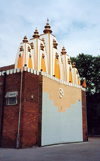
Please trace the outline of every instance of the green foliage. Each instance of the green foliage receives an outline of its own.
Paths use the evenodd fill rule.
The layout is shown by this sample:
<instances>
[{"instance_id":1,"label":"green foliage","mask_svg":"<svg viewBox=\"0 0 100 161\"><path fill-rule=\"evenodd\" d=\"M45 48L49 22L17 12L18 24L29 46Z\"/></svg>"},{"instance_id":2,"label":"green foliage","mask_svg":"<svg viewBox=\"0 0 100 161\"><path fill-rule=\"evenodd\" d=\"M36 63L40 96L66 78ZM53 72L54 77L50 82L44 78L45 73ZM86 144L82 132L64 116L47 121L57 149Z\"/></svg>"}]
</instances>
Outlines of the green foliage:
<instances>
[{"instance_id":1,"label":"green foliage","mask_svg":"<svg viewBox=\"0 0 100 161\"><path fill-rule=\"evenodd\" d=\"M82 79L82 81L84 77L86 78L87 90L89 92L93 94L94 93L99 93L100 91L100 82L99 84L100 76L100 56L95 57L91 55L86 55L82 53L80 54L75 58L76 57L71 57L71 62L75 62L76 68L78 69L80 76Z\"/></svg>"},{"instance_id":2,"label":"green foliage","mask_svg":"<svg viewBox=\"0 0 100 161\"><path fill-rule=\"evenodd\" d=\"M95 130L93 129L96 129L97 134L98 128L99 130L99 136L100 134L100 56L95 57L95 56L90 55L86 55L82 53L75 57L71 57L71 62L74 62L79 72L80 76L82 80L82 83L84 77L86 78L87 92L86 94L87 98L87 113L88 129L90 134L95 134Z\"/></svg>"}]
</instances>

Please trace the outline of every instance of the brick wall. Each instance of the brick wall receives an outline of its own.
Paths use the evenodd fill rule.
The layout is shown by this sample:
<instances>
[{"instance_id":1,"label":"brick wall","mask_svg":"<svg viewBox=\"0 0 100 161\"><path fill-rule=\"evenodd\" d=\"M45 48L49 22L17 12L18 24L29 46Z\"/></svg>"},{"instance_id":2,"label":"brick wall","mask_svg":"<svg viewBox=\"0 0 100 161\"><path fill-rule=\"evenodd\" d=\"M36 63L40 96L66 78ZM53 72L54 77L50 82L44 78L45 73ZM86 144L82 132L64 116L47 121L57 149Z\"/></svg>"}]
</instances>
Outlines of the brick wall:
<instances>
[{"instance_id":1,"label":"brick wall","mask_svg":"<svg viewBox=\"0 0 100 161\"><path fill-rule=\"evenodd\" d=\"M11 65L2 67L0 67L0 72L2 71L11 70L9 69L14 69L14 64Z\"/></svg>"},{"instance_id":2,"label":"brick wall","mask_svg":"<svg viewBox=\"0 0 100 161\"><path fill-rule=\"evenodd\" d=\"M21 123L21 147L27 147L37 145L38 139L38 103L39 99L38 101L39 91L38 92L39 88L39 77L40 76L36 75L26 72L24 72L23 75L23 79L22 96L22 101L23 105L22 106ZM33 95L33 99L32 97Z\"/></svg>"},{"instance_id":3,"label":"brick wall","mask_svg":"<svg viewBox=\"0 0 100 161\"><path fill-rule=\"evenodd\" d=\"M83 123L83 141L88 141L87 128L87 118L86 105L86 92L84 91L82 91L82 109Z\"/></svg>"},{"instance_id":4,"label":"brick wall","mask_svg":"<svg viewBox=\"0 0 100 161\"><path fill-rule=\"evenodd\" d=\"M20 73L15 73L17 74L6 75L5 88L5 95L7 92L18 91L18 98L17 96L18 104L16 105L9 105L11 106L6 105L6 98L4 101L4 111L3 124L2 139L2 147L16 147L16 140L17 130L18 118L19 100L20 83Z\"/></svg>"},{"instance_id":5,"label":"brick wall","mask_svg":"<svg viewBox=\"0 0 100 161\"><path fill-rule=\"evenodd\" d=\"M39 94L39 92L41 89L39 91L39 76L31 73L25 72L23 72L22 92L22 100L21 115L20 134L20 147L30 147L38 145L38 140L40 136L38 136L38 122L39 118L38 116L39 100L41 101ZM14 73L16 74L7 75L6 78L6 86L5 95L7 92L18 91L18 95L17 97L18 103L17 105L13 105L7 106L6 104L6 100L5 98L4 107L4 114L3 123L2 142L2 147L16 147L17 134L18 130L18 121L19 111L20 93L20 87L21 73ZM0 87L1 92L2 91L2 87ZM0 77L0 79L3 79L3 77ZM0 111L2 107L0 105ZM33 95L33 99L32 97Z\"/></svg>"}]
</instances>

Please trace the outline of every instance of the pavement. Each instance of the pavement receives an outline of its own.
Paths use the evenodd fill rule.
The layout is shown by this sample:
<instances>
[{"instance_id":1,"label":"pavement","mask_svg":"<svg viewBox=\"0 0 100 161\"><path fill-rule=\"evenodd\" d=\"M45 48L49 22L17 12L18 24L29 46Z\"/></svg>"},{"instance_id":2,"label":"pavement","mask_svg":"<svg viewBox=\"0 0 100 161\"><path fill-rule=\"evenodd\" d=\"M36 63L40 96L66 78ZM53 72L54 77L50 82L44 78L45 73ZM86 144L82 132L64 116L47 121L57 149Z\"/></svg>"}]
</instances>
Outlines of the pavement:
<instances>
[{"instance_id":1,"label":"pavement","mask_svg":"<svg viewBox=\"0 0 100 161\"><path fill-rule=\"evenodd\" d=\"M88 142L74 143L66 144L62 144L50 146L40 147L42 148L36 147L24 149L12 149L0 148L0 161L100 161L100 137L91 137Z\"/></svg>"}]
</instances>

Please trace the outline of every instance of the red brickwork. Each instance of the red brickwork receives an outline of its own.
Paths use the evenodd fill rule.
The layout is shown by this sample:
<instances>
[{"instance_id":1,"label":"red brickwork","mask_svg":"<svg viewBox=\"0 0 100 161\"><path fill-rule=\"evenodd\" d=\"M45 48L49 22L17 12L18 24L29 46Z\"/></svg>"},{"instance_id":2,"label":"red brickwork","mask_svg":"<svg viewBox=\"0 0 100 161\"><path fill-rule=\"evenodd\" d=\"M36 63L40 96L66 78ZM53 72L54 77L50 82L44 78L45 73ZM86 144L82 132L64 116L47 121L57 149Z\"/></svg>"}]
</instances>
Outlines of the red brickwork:
<instances>
[{"instance_id":1,"label":"red brickwork","mask_svg":"<svg viewBox=\"0 0 100 161\"><path fill-rule=\"evenodd\" d=\"M6 105L6 100L5 98L4 105L4 112L3 125L2 140L2 147L16 147L16 138L17 132L18 116L18 112L19 106L18 104L16 105L9 105L11 106ZM17 74L6 75L5 90L5 95L7 92L18 91L18 94L19 94L20 89L19 86L20 88L20 73L15 73ZM17 99L18 101L19 104L19 95L18 95Z\"/></svg>"},{"instance_id":2,"label":"red brickwork","mask_svg":"<svg viewBox=\"0 0 100 161\"><path fill-rule=\"evenodd\" d=\"M88 141L87 130L87 118L86 105L86 92L84 91L82 91L82 110L83 124L83 141Z\"/></svg>"},{"instance_id":3,"label":"red brickwork","mask_svg":"<svg viewBox=\"0 0 100 161\"><path fill-rule=\"evenodd\" d=\"M23 72L22 92L22 98L21 115L20 134L20 147L30 147L38 145L38 140L40 136L39 134L38 136L38 121L40 118L39 116L38 118L39 106L39 102L41 102L42 96L42 91L39 95L39 92L42 88L39 90L39 76L28 72ZM16 144L18 128L18 121L19 111L20 93L20 87L21 77L21 73L14 73L16 74L7 75L6 78L6 87L5 93L14 91L18 91L18 95L17 98L18 102L17 105L6 105L6 100L5 98L4 110L3 127L2 138L2 142L1 146L4 147L12 147L16 148ZM3 81L3 77L4 76L0 77L0 81ZM0 91L2 91L2 86L0 86ZM0 111L2 108L1 103L0 105ZM41 99L38 98L40 97ZM0 118L1 120L1 115Z\"/></svg>"},{"instance_id":4,"label":"red brickwork","mask_svg":"<svg viewBox=\"0 0 100 161\"><path fill-rule=\"evenodd\" d=\"M11 65L2 67L0 67L0 72L12 69L14 69L14 64Z\"/></svg>"},{"instance_id":5,"label":"red brickwork","mask_svg":"<svg viewBox=\"0 0 100 161\"><path fill-rule=\"evenodd\" d=\"M39 84L39 77L40 76L36 75L26 72L24 72L23 74L23 78L22 95L22 106L21 123L21 147L27 147L37 145L38 137L38 102L39 100L38 101L39 92L38 94Z\"/></svg>"}]
</instances>

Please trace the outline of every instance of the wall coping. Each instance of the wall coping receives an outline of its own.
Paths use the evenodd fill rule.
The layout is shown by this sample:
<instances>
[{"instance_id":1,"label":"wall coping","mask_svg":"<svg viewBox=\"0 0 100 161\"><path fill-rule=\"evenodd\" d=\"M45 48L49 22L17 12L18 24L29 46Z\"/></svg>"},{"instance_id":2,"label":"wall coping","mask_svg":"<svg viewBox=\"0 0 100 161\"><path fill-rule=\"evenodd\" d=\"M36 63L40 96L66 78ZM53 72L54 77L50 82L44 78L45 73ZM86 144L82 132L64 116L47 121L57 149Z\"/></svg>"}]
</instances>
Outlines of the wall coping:
<instances>
[{"instance_id":1,"label":"wall coping","mask_svg":"<svg viewBox=\"0 0 100 161\"><path fill-rule=\"evenodd\" d=\"M87 90L80 85L75 84L64 81L57 78L51 75L46 73L47 72L40 71L40 72L29 68L27 67L23 67L23 71L26 71L31 73L35 75L39 75L40 74L46 77L55 81L59 83L73 87L80 88L83 90L81 91L85 91ZM5 71L0 72L0 76L4 76L4 72L5 73L8 75L12 74L19 73L21 72L20 68L16 68L18 69L12 69Z\"/></svg>"}]
</instances>

